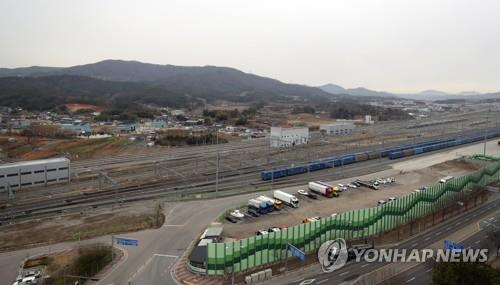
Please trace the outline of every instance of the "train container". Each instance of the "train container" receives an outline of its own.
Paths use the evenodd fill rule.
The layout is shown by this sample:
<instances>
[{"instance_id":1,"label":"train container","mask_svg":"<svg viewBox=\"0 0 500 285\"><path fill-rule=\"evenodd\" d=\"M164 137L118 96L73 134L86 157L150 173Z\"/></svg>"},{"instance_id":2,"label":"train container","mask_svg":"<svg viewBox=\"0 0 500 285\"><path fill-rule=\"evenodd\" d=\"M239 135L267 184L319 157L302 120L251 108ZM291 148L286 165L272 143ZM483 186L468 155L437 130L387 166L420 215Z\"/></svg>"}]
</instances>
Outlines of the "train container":
<instances>
[{"instance_id":1,"label":"train container","mask_svg":"<svg viewBox=\"0 0 500 285\"><path fill-rule=\"evenodd\" d=\"M338 167L342 166L342 160L338 158L334 160L333 163L334 167Z\"/></svg>"},{"instance_id":2,"label":"train container","mask_svg":"<svg viewBox=\"0 0 500 285\"><path fill-rule=\"evenodd\" d=\"M355 162L355 155L346 155L341 157L342 163L342 165L347 165Z\"/></svg>"},{"instance_id":3,"label":"train container","mask_svg":"<svg viewBox=\"0 0 500 285\"><path fill-rule=\"evenodd\" d=\"M355 156L355 161L358 162L365 161L369 159L368 153L364 152L366 153L356 153Z\"/></svg>"},{"instance_id":4,"label":"train container","mask_svg":"<svg viewBox=\"0 0 500 285\"><path fill-rule=\"evenodd\" d=\"M314 182L309 182L308 184L308 188L312 191L320 194L326 197L331 198L333 197L333 194L334 190L332 186L320 181L316 181Z\"/></svg>"},{"instance_id":5,"label":"train container","mask_svg":"<svg viewBox=\"0 0 500 285\"><path fill-rule=\"evenodd\" d=\"M423 153L423 148L422 147L418 147L414 149L414 154L419 154Z\"/></svg>"},{"instance_id":6,"label":"train container","mask_svg":"<svg viewBox=\"0 0 500 285\"><path fill-rule=\"evenodd\" d=\"M389 159L396 159L400 158L404 156L403 151L396 151L392 152L388 155Z\"/></svg>"},{"instance_id":7,"label":"train container","mask_svg":"<svg viewBox=\"0 0 500 285\"><path fill-rule=\"evenodd\" d=\"M293 166L295 167L290 167L286 169L287 176L295 175L307 172L307 167L305 166Z\"/></svg>"},{"instance_id":8,"label":"train container","mask_svg":"<svg viewBox=\"0 0 500 285\"><path fill-rule=\"evenodd\" d=\"M282 168L284 169L278 169L262 171L261 174L261 178L266 181L275 179L287 176L287 172L286 168Z\"/></svg>"},{"instance_id":9,"label":"train container","mask_svg":"<svg viewBox=\"0 0 500 285\"><path fill-rule=\"evenodd\" d=\"M316 163L312 163L308 165L308 168L310 172L321 170L327 168L331 168L331 166L327 163L322 162L318 162Z\"/></svg>"},{"instance_id":10,"label":"train container","mask_svg":"<svg viewBox=\"0 0 500 285\"><path fill-rule=\"evenodd\" d=\"M405 157L414 155L414 149L408 149L403 151L403 156Z\"/></svg>"},{"instance_id":11,"label":"train container","mask_svg":"<svg viewBox=\"0 0 500 285\"><path fill-rule=\"evenodd\" d=\"M381 152L379 151L369 151L368 153L367 151L368 158L369 160L373 159L377 159L381 157Z\"/></svg>"},{"instance_id":12,"label":"train container","mask_svg":"<svg viewBox=\"0 0 500 285\"><path fill-rule=\"evenodd\" d=\"M271 180L272 179L272 175L271 171L269 171L265 170L261 172L261 179L265 181Z\"/></svg>"}]
</instances>

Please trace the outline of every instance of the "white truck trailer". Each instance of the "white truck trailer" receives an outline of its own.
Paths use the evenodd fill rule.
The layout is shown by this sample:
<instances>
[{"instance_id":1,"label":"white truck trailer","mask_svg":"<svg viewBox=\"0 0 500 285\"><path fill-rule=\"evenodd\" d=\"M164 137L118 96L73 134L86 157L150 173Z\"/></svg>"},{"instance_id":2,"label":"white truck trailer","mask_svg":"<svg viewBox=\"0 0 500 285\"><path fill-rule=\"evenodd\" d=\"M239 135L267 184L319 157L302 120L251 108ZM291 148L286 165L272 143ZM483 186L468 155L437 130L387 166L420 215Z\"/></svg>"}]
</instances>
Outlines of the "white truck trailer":
<instances>
[{"instance_id":1,"label":"white truck trailer","mask_svg":"<svg viewBox=\"0 0 500 285\"><path fill-rule=\"evenodd\" d=\"M320 194L326 197L330 198L334 196L334 190L332 186L320 181L317 181L313 182L309 182L308 184L308 188L312 191Z\"/></svg>"},{"instance_id":2,"label":"white truck trailer","mask_svg":"<svg viewBox=\"0 0 500 285\"><path fill-rule=\"evenodd\" d=\"M273 194L273 197L281 201L287 205L292 206L290 207L297 208L299 205L299 201L295 196L285 192L279 190L275 190Z\"/></svg>"},{"instance_id":3,"label":"white truck trailer","mask_svg":"<svg viewBox=\"0 0 500 285\"><path fill-rule=\"evenodd\" d=\"M439 182L441 183L445 183L450 180L454 178L453 176L447 176L441 179L440 180Z\"/></svg>"}]
</instances>

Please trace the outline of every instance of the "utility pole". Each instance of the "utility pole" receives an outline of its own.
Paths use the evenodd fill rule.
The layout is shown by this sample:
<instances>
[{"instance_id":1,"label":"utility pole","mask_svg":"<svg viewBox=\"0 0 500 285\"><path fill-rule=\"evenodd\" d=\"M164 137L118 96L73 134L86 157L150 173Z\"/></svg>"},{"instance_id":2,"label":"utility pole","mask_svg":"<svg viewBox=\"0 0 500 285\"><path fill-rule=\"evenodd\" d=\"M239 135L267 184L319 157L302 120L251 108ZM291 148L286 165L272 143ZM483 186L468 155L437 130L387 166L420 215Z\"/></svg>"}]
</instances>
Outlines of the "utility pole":
<instances>
[{"instance_id":1,"label":"utility pole","mask_svg":"<svg viewBox=\"0 0 500 285\"><path fill-rule=\"evenodd\" d=\"M10 182L7 182L8 196L9 199L11 200L15 198L14 191L10 185Z\"/></svg>"},{"instance_id":2,"label":"utility pole","mask_svg":"<svg viewBox=\"0 0 500 285\"><path fill-rule=\"evenodd\" d=\"M63 269L63 285L66 285L66 271L67 267L66 265Z\"/></svg>"},{"instance_id":3,"label":"utility pole","mask_svg":"<svg viewBox=\"0 0 500 285\"><path fill-rule=\"evenodd\" d=\"M217 150L216 163L216 177L215 194L215 198L217 198L218 194L219 175L219 170L220 158L219 153Z\"/></svg>"},{"instance_id":4,"label":"utility pole","mask_svg":"<svg viewBox=\"0 0 500 285\"><path fill-rule=\"evenodd\" d=\"M484 133L484 140L483 153L484 157L486 155L486 151L487 137L487 131L485 128ZM489 114L491 110L491 107L488 111L486 119L487 122L489 119Z\"/></svg>"},{"instance_id":5,"label":"utility pole","mask_svg":"<svg viewBox=\"0 0 500 285\"><path fill-rule=\"evenodd\" d=\"M114 259L114 235L111 235L111 263L113 263Z\"/></svg>"}]
</instances>

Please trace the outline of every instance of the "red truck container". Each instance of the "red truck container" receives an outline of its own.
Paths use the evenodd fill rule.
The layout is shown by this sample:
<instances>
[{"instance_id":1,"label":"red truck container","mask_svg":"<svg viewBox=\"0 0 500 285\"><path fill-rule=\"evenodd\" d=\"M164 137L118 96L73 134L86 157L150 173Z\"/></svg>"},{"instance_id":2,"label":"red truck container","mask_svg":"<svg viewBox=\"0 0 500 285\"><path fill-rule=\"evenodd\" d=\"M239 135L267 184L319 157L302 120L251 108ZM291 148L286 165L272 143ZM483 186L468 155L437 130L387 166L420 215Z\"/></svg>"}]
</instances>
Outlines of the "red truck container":
<instances>
[{"instance_id":1,"label":"red truck container","mask_svg":"<svg viewBox=\"0 0 500 285\"><path fill-rule=\"evenodd\" d=\"M308 188L312 191L320 194L326 197L331 198L333 197L334 190L332 186L320 181L317 181L313 182L309 182L308 184Z\"/></svg>"}]
</instances>

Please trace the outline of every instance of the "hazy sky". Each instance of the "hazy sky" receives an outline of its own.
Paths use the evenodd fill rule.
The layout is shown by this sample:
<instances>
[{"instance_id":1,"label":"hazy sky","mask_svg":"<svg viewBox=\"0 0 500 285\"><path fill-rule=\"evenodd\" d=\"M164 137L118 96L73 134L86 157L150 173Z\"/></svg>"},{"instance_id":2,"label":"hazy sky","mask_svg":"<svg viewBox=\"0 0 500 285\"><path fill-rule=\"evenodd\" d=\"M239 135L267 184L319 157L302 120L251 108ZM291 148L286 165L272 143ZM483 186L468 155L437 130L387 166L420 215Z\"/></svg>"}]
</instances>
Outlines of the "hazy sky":
<instances>
[{"instance_id":1,"label":"hazy sky","mask_svg":"<svg viewBox=\"0 0 500 285\"><path fill-rule=\"evenodd\" d=\"M15 67L36 65L55 66L67 66L94 62L106 59L125 59L162 64L231 66L245 71L275 78L287 82L315 85L334 83L347 87L363 87L396 92L412 92L427 89L438 89L451 92L462 91L500 91L500 1L420 0L368 1L323 1L257 0L247 1L185 0L137 1L119 0L0 0L0 67Z\"/></svg>"}]
</instances>

